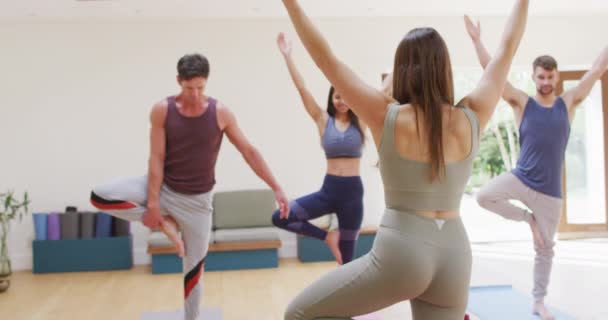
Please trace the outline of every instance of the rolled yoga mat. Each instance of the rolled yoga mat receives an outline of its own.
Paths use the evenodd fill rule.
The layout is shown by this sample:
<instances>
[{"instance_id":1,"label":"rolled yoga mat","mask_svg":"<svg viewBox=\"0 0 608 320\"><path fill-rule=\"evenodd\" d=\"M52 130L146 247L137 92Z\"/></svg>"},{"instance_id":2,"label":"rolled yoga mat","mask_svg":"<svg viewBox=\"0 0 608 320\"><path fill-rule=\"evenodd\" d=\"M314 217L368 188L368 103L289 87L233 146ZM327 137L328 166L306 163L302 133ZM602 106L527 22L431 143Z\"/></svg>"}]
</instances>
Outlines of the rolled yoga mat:
<instances>
[{"instance_id":1,"label":"rolled yoga mat","mask_svg":"<svg viewBox=\"0 0 608 320\"><path fill-rule=\"evenodd\" d=\"M73 212L78 212L78 211L77 207L73 206L66 206L65 211L66 213Z\"/></svg>"},{"instance_id":2,"label":"rolled yoga mat","mask_svg":"<svg viewBox=\"0 0 608 320\"><path fill-rule=\"evenodd\" d=\"M130 235L130 221L125 220L116 218L114 218L113 221L113 231L112 233L114 237L126 236Z\"/></svg>"},{"instance_id":3,"label":"rolled yoga mat","mask_svg":"<svg viewBox=\"0 0 608 320\"><path fill-rule=\"evenodd\" d=\"M33 213L32 216L33 216L35 231L35 239L38 240L47 240L47 230L48 214L46 213Z\"/></svg>"},{"instance_id":4,"label":"rolled yoga mat","mask_svg":"<svg viewBox=\"0 0 608 320\"><path fill-rule=\"evenodd\" d=\"M95 227L95 237L98 238L104 238L111 237L112 227L112 223L113 217L107 214L102 212L98 212L97 214L96 212Z\"/></svg>"},{"instance_id":5,"label":"rolled yoga mat","mask_svg":"<svg viewBox=\"0 0 608 320\"><path fill-rule=\"evenodd\" d=\"M79 217L80 217L78 213L74 211L69 211L60 215L61 231L61 240L68 239L79 239Z\"/></svg>"},{"instance_id":6,"label":"rolled yoga mat","mask_svg":"<svg viewBox=\"0 0 608 320\"><path fill-rule=\"evenodd\" d=\"M80 237L83 239L95 238L95 227L96 213L94 212L80 212Z\"/></svg>"},{"instance_id":7,"label":"rolled yoga mat","mask_svg":"<svg viewBox=\"0 0 608 320\"><path fill-rule=\"evenodd\" d=\"M47 222L47 240L60 240L61 236L61 231L59 214L57 213L51 213L48 215Z\"/></svg>"}]
</instances>

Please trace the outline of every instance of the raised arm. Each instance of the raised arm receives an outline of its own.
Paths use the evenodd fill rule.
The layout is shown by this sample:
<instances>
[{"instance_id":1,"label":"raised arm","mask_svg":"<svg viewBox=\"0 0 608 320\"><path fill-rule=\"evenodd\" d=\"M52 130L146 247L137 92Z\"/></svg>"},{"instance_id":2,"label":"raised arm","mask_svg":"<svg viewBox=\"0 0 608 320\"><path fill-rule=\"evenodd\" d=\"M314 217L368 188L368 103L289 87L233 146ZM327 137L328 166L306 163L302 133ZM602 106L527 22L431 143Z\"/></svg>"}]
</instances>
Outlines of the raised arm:
<instances>
[{"instance_id":1,"label":"raised arm","mask_svg":"<svg viewBox=\"0 0 608 320\"><path fill-rule=\"evenodd\" d=\"M519 45L524 32L527 20L529 0L516 0L515 5L508 20L498 49L494 57L492 57L484 70L483 76L477 86L465 99L471 108L477 115L480 121L481 128L485 127L494 112L507 82L507 76L514 56Z\"/></svg>"},{"instance_id":2,"label":"raised arm","mask_svg":"<svg viewBox=\"0 0 608 320\"><path fill-rule=\"evenodd\" d=\"M600 79L608 67L608 45L601 52L599 56L594 63L591 69L583 76L578 85L562 94L562 97L569 111L575 109L590 93L596 81Z\"/></svg>"},{"instance_id":3,"label":"raised arm","mask_svg":"<svg viewBox=\"0 0 608 320\"><path fill-rule=\"evenodd\" d=\"M476 26L469 17L465 15L465 25L468 33L474 45L479 62L483 69L485 69L491 60L491 57L481 40L481 31L480 22L478 21ZM528 99L527 93L512 86L510 82L507 81L501 97L510 105L514 108L516 112L522 111Z\"/></svg>"},{"instance_id":4,"label":"raised arm","mask_svg":"<svg viewBox=\"0 0 608 320\"><path fill-rule=\"evenodd\" d=\"M316 102L314 98L307 88L304 80L296 67L291 55L292 49L291 41L287 41L283 33L279 33L277 37L277 44L281 53L283 56L287 66L289 73L294 84L299 93L305 108L307 112L320 129L321 131L327 119L327 115Z\"/></svg>"},{"instance_id":5,"label":"raised arm","mask_svg":"<svg viewBox=\"0 0 608 320\"><path fill-rule=\"evenodd\" d=\"M299 4L297 0L282 0L299 37L315 63L334 87L344 98L350 107L362 120L368 124L374 135L378 135L381 131L387 106L391 100L381 91L366 84L348 67L335 56L326 40L304 12Z\"/></svg>"}]
</instances>

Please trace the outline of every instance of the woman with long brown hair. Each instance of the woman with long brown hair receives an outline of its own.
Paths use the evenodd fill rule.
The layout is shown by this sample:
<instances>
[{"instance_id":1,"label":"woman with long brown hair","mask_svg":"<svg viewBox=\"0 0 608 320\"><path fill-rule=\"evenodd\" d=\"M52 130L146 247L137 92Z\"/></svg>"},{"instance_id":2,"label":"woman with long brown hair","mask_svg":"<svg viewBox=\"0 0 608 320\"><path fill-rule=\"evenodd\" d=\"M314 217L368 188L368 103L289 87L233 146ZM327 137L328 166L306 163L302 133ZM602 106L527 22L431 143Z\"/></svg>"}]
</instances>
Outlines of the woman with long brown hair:
<instances>
[{"instance_id":1,"label":"woman with long brown hair","mask_svg":"<svg viewBox=\"0 0 608 320\"><path fill-rule=\"evenodd\" d=\"M416 28L406 34L396 50L393 72L393 101L384 93L367 85L335 56L327 42L305 14L296 0L283 0L296 31L313 60L358 116L369 126L379 153L380 169L384 185L386 208L371 252L363 257L332 271L307 288L294 299L285 314L285 319L344 319L378 310L404 300L411 300L413 320L463 320L467 302L472 260L470 244L459 213L460 201L478 149L480 133L489 121L504 88L511 63L524 31L527 18L528 0L516 0L498 49L485 71L477 87L460 102L455 104L451 64L446 44L436 30L431 28Z\"/></svg>"}]
</instances>

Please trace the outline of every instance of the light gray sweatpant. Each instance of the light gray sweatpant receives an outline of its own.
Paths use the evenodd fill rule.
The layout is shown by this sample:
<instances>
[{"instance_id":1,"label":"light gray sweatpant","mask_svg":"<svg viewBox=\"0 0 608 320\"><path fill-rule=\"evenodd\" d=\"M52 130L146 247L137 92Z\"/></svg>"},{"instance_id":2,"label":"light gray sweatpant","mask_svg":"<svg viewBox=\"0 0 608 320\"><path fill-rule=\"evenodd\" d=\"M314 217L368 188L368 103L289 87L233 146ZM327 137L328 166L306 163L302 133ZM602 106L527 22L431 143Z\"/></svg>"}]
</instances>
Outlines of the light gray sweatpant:
<instances>
[{"instance_id":1,"label":"light gray sweatpant","mask_svg":"<svg viewBox=\"0 0 608 320\"><path fill-rule=\"evenodd\" d=\"M554 237L560 220L562 209L562 199L549 196L531 189L512 173L503 173L491 181L477 193L477 200L480 206L510 220L530 222L533 215L544 242L544 247L540 248L535 244L536 255L535 259L533 280L534 282L533 295L538 302L546 296L551 272L555 244ZM531 212L511 204L508 200L519 200L529 208Z\"/></svg>"},{"instance_id":2,"label":"light gray sweatpant","mask_svg":"<svg viewBox=\"0 0 608 320\"><path fill-rule=\"evenodd\" d=\"M185 253L183 260L185 308L185 320L198 320L202 293L202 288L199 282L204 270L204 264L208 248L212 217L212 192L193 195L180 194L172 190L167 186L163 184L160 194L160 200L161 214L173 217L178 223L184 243ZM141 221L146 209L147 199L147 176L119 179L103 184L94 188L91 195L91 203L102 211L121 219L132 221Z\"/></svg>"}]
</instances>

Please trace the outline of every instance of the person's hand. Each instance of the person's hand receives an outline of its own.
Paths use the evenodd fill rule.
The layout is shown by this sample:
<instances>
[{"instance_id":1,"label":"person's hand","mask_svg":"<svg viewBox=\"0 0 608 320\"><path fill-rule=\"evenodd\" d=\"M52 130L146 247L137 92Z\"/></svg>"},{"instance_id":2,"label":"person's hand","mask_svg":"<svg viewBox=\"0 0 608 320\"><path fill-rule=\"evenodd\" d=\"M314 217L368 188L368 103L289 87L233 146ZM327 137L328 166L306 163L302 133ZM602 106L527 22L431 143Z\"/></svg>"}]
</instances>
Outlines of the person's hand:
<instances>
[{"instance_id":1,"label":"person's hand","mask_svg":"<svg viewBox=\"0 0 608 320\"><path fill-rule=\"evenodd\" d=\"M286 40L285 36L283 32L280 32L277 37L277 44L281 53L286 57L290 55L292 49L292 45L291 41Z\"/></svg>"},{"instance_id":2,"label":"person's hand","mask_svg":"<svg viewBox=\"0 0 608 320\"><path fill-rule=\"evenodd\" d=\"M478 41L480 40L481 32L480 23L481 22L477 21L477 25L475 25L468 15L464 15L465 25L467 32L473 41Z\"/></svg>"},{"instance_id":3,"label":"person's hand","mask_svg":"<svg viewBox=\"0 0 608 320\"><path fill-rule=\"evenodd\" d=\"M275 193L275 198L277 202L279 208L280 214L280 218L283 219L288 219L290 210L289 205L289 201L284 193L282 189L279 189L273 193Z\"/></svg>"},{"instance_id":4,"label":"person's hand","mask_svg":"<svg viewBox=\"0 0 608 320\"><path fill-rule=\"evenodd\" d=\"M146 226L151 229L155 229L159 228L163 220L159 209L156 207L148 207L142 218L142 223Z\"/></svg>"}]
</instances>

